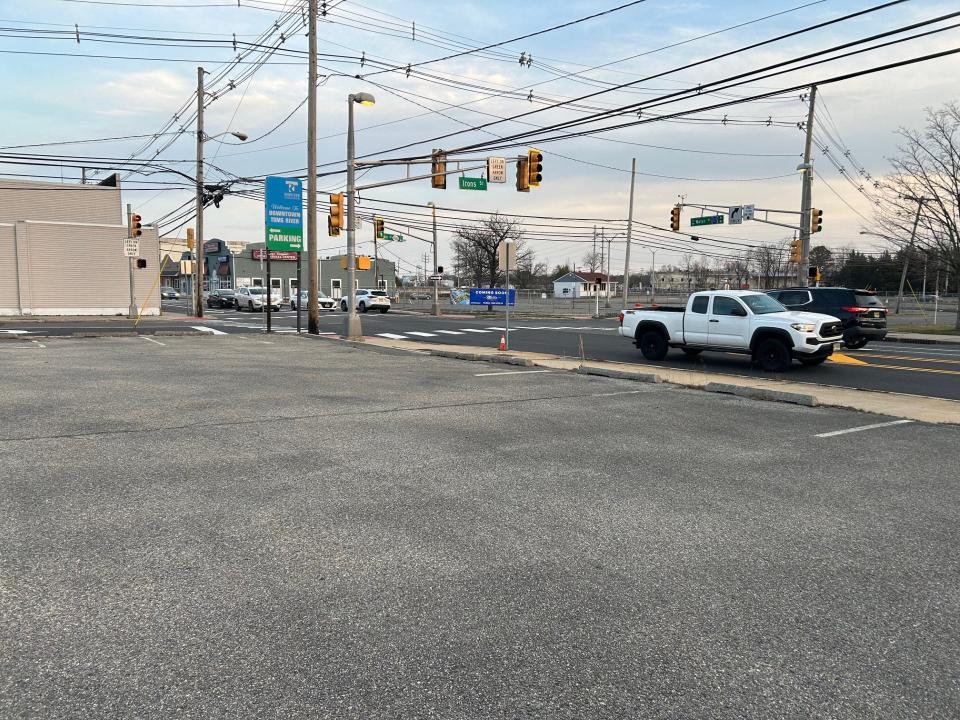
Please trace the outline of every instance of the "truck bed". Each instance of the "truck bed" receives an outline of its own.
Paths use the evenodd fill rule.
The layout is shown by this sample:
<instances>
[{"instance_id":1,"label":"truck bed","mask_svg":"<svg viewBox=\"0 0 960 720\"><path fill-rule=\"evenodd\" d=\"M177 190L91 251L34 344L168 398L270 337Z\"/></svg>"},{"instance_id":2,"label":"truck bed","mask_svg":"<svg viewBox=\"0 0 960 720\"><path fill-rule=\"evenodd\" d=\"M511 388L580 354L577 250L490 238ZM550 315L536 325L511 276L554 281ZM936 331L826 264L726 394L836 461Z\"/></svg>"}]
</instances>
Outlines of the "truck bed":
<instances>
[{"instance_id":1,"label":"truck bed","mask_svg":"<svg viewBox=\"0 0 960 720\"><path fill-rule=\"evenodd\" d=\"M667 305L650 305L652 306L635 307L634 310L638 310L646 312L648 311L671 312L677 312L682 313L686 310L685 306Z\"/></svg>"}]
</instances>

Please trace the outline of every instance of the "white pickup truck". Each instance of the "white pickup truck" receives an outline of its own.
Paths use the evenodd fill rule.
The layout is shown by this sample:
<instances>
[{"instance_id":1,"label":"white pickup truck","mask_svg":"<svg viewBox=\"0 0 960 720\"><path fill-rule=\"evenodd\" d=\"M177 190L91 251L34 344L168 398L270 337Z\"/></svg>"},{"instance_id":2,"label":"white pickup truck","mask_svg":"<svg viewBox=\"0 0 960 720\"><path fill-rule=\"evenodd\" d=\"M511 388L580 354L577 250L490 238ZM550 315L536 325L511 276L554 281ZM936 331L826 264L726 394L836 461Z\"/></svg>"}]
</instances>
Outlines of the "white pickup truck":
<instances>
[{"instance_id":1,"label":"white pickup truck","mask_svg":"<svg viewBox=\"0 0 960 720\"><path fill-rule=\"evenodd\" d=\"M633 339L645 358L654 361L662 360L671 347L679 348L689 355L696 355L705 350L711 350L749 354L765 371L780 372L787 370L795 357L804 365L817 365L825 361L842 340L842 324L837 318L824 314L790 311L766 294L749 291L707 291L691 295L685 308L664 306L647 309L627 310L620 314L619 334Z\"/></svg>"}]
</instances>

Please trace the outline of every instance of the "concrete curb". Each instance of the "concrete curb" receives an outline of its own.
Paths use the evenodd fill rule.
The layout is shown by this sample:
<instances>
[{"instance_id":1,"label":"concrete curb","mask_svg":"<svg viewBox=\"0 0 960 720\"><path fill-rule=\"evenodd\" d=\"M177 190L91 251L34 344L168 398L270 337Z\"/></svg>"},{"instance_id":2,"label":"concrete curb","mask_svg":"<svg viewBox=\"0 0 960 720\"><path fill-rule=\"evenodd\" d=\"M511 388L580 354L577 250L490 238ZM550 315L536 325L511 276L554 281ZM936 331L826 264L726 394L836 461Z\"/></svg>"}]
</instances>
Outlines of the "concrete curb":
<instances>
[{"instance_id":1,"label":"concrete curb","mask_svg":"<svg viewBox=\"0 0 960 720\"><path fill-rule=\"evenodd\" d=\"M943 339L937 338L915 338L893 337L888 335L880 342L904 343L909 344L932 345L960 345L960 336L955 336L945 335Z\"/></svg>"},{"instance_id":2,"label":"concrete curb","mask_svg":"<svg viewBox=\"0 0 960 720\"><path fill-rule=\"evenodd\" d=\"M484 354L430 349L427 353L433 356L464 360L469 361L482 361L520 366L523 367L533 367L534 363L532 360L510 356L490 355Z\"/></svg>"},{"instance_id":3,"label":"concrete curb","mask_svg":"<svg viewBox=\"0 0 960 720\"><path fill-rule=\"evenodd\" d=\"M816 407L820 404L815 396L770 389L713 382L709 382L702 388L708 392L729 394L752 399L790 403L812 407Z\"/></svg>"},{"instance_id":4,"label":"concrete curb","mask_svg":"<svg viewBox=\"0 0 960 720\"><path fill-rule=\"evenodd\" d=\"M650 373L640 373L603 368L586 365L582 365L575 370L579 374L608 377L611 378L629 380L640 382L659 383L661 379L656 374Z\"/></svg>"}]
</instances>

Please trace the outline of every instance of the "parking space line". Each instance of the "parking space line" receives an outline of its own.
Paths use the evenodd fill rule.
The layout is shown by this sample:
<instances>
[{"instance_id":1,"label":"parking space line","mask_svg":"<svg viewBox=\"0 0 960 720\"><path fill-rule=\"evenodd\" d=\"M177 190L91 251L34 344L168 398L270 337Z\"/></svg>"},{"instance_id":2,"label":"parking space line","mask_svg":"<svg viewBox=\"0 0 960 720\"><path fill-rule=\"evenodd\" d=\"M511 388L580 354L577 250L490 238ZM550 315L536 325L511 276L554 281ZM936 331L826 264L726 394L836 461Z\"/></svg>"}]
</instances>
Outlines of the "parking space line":
<instances>
[{"instance_id":1,"label":"parking space line","mask_svg":"<svg viewBox=\"0 0 960 720\"><path fill-rule=\"evenodd\" d=\"M548 373L553 372L550 370L527 370L523 371L506 371L474 374L475 377L488 377L506 375L527 374Z\"/></svg>"},{"instance_id":2,"label":"parking space line","mask_svg":"<svg viewBox=\"0 0 960 720\"><path fill-rule=\"evenodd\" d=\"M813 437L821 438L825 438L874 429L913 423L914 420L902 419L894 421L873 424L817 434Z\"/></svg>"},{"instance_id":3,"label":"parking space line","mask_svg":"<svg viewBox=\"0 0 960 720\"><path fill-rule=\"evenodd\" d=\"M31 340L31 344L32 343L39 348L44 349L48 346L42 343L37 340Z\"/></svg>"},{"instance_id":4,"label":"parking space line","mask_svg":"<svg viewBox=\"0 0 960 720\"><path fill-rule=\"evenodd\" d=\"M165 346L165 343L160 342L153 339L149 337L141 335L140 338L144 340L161 346Z\"/></svg>"},{"instance_id":5,"label":"parking space line","mask_svg":"<svg viewBox=\"0 0 960 720\"><path fill-rule=\"evenodd\" d=\"M217 335L226 335L227 333L216 329L204 326L192 326L192 329Z\"/></svg>"}]
</instances>

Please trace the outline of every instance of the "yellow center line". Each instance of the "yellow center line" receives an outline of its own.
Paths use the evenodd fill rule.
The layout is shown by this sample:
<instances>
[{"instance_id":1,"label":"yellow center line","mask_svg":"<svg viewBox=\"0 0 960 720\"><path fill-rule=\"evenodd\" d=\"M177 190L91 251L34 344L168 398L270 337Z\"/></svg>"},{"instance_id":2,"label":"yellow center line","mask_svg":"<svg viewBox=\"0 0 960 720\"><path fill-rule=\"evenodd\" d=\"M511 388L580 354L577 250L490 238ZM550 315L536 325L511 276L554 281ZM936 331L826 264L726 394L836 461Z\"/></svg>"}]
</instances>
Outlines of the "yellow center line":
<instances>
[{"instance_id":1,"label":"yellow center line","mask_svg":"<svg viewBox=\"0 0 960 720\"><path fill-rule=\"evenodd\" d=\"M886 360L886 359L903 360L941 364L960 365L960 360L953 360L939 359L927 357L904 356L898 355L879 355L871 356L867 359L872 359L874 358Z\"/></svg>"},{"instance_id":2,"label":"yellow center line","mask_svg":"<svg viewBox=\"0 0 960 720\"><path fill-rule=\"evenodd\" d=\"M939 374L960 375L960 370L948 370L942 369L902 366L881 364L869 363L864 363L866 366L875 368L901 370L917 372L935 373Z\"/></svg>"}]
</instances>

